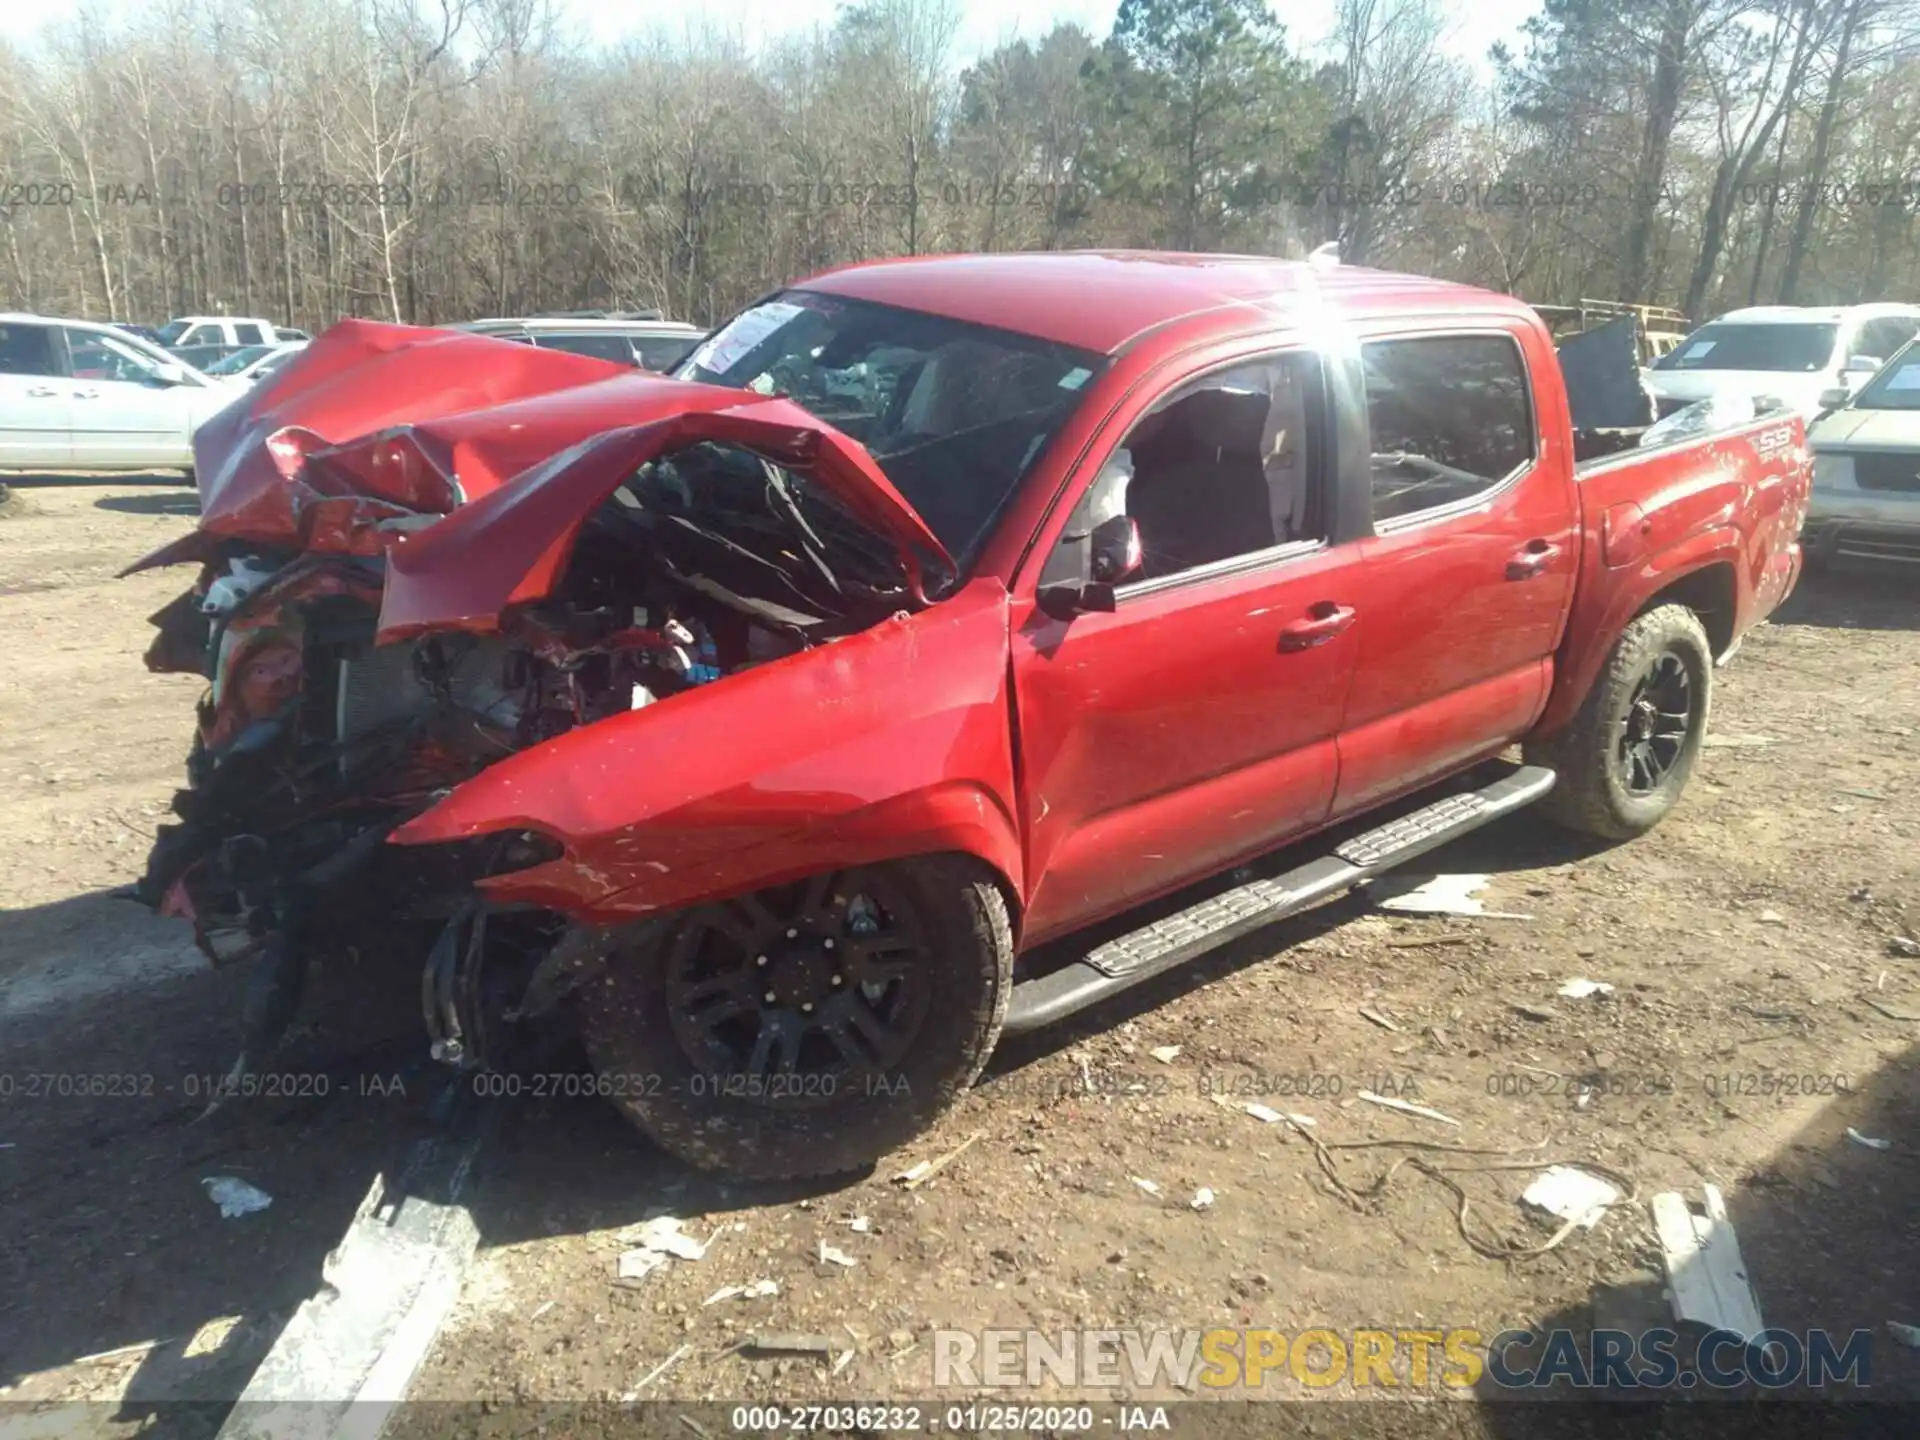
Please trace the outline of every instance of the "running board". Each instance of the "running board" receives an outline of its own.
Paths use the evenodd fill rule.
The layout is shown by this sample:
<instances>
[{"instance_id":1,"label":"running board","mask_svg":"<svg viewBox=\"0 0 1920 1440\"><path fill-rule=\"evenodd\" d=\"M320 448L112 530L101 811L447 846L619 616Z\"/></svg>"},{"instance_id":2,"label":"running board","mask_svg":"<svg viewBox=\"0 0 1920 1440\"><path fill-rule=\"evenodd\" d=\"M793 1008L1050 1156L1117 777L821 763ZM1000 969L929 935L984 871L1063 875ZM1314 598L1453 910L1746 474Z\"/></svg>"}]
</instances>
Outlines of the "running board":
<instances>
[{"instance_id":1,"label":"running board","mask_svg":"<svg viewBox=\"0 0 1920 1440\"><path fill-rule=\"evenodd\" d=\"M1002 1033L1017 1034L1035 1030L1197 958L1227 942L1328 899L1541 798L1555 786L1555 772L1544 767L1522 766L1482 789L1442 799L1341 843L1331 853L1271 878L1256 879L1099 945L1083 958L1015 986Z\"/></svg>"}]
</instances>

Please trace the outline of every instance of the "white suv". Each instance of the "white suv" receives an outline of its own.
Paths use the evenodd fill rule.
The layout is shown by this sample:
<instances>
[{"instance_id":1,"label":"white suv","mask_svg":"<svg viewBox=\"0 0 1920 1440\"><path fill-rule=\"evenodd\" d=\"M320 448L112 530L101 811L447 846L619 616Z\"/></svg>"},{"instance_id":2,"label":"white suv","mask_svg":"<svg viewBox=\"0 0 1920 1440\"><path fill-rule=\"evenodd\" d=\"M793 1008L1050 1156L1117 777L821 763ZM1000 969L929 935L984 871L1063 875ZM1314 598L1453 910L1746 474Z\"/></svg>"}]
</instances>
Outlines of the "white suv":
<instances>
[{"instance_id":1,"label":"white suv","mask_svg":"<svg viewBox=\"0 0 1920 1440\"><path fill-rule=\"evenodd\" d=\"M1810 420L1832 408L1833 391L1854 391L1920 331L1920 306L1888 303L1835 308L1776 306L1734 310L1701 327L1642 372L1663 416L1696 401L1723 397L1745 399L1759 395L1775 396Z\"/></svg>"},{"instance_id":2,"label":"white suv","mask_svg":"<svg viewBox=\"0 0 1920 1440\"><path fill-rule=\"evenodd\" d=\"M191 437L198 426L235 399L236 390L213 380L155 346L110 325L21 314L0 314L0 467L99 470L191 469Z\"/></svg>"}]
</instances>

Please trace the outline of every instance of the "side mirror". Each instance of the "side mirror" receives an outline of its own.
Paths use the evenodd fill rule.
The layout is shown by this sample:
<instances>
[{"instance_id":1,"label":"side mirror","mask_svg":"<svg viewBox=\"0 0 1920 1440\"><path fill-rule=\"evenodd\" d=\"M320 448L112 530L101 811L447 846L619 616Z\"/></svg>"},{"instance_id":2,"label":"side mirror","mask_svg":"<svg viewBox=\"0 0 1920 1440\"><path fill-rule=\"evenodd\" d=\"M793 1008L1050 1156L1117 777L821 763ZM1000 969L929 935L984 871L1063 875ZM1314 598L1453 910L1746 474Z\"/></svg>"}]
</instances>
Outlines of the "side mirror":
<instances>
[{"instance_id":1,"label":"side mirror","mask_svg":"<svg viewBox=\"0 0 1920 1440\"><path fill-rule=\"evenodd\" d=\"M1131 516L1117 515L1102 521L1091 533L1091 579L1110 588L1139 570L1143 562L1143 551L1137 523Z\"/></svg>"},{"instance_id":2,"label":"side mirror","mask_svg":"<svg viewBox=\"0 0 1920 1440\"><path fill-rule=\"evenodd\" d=\"M1832 411L1846 406L1852 398L1852 392L1847 386L1828 388L1820 392L1816 401L1822 411Z\"/></svg>"},{"instance_id":3,"label":"side mirror","mask_svg":"<svg viewBox=\"0 0 1920 1440\"><path fill-rule=\"evenodd\" d=\"M184 366L176 362L163 362L154 366L152 373L155 383L168 386L187 384L187 373Z\"/></svg>"},{"instance_id":4,"label":"side mirror","mask_svg":"<svg viewBox=\"0 0 1920 1440\"><path fill-rule=\"evenodd\" d=\"M1878 371L1884 363L1882 359L1867 355L1854 355L1849 357L1843 369L1843 374L1861 376L1870 375Z\"/></svg>"}]
</instances>

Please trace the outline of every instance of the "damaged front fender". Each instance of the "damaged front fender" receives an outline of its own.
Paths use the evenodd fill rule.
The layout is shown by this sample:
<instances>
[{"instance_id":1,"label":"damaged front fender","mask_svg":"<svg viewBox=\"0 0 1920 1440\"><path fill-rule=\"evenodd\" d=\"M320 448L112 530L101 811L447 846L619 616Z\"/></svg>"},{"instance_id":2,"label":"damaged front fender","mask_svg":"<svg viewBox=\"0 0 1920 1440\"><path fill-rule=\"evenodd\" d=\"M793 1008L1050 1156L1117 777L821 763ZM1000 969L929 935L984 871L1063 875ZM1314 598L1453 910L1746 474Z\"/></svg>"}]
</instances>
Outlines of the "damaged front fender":
<instances>
[{"instance_id":1,"label":"damaged front fender","mask_svg":"<svg viewBox=\"0 0 1920 1440\"><path fill-rule=\"evenodd\" d=\"M656 704L598 722L497 762L393 833L399 845L442 843L505 830L533 830L563 843L564 858L480 883L496 900L547 907L606 922L775 884L827 868L940 851L972 853L1000 873L1016 901L1021 895L1008 692L1008 599L998 582L982 578L936 606Z\"/></svg>"}]
</instances>

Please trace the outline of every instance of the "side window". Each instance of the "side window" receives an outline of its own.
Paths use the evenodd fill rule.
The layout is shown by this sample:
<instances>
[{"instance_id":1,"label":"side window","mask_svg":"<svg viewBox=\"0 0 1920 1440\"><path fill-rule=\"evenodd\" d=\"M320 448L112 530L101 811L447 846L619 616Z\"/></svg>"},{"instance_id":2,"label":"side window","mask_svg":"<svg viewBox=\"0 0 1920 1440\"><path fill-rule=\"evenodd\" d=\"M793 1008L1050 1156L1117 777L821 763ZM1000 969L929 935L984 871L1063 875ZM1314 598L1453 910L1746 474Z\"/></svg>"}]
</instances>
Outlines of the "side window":
<instances>
[{"instance_id":1,"label":"side window","mask_svg":"<svg viewBox=\"0 0 1920 1440\"><path fill-rule=\"evenodd\" d=\"M1898 318L1887 318L1871 322L1863 328L1855 341L1851 354L1870 356L1882 361L1889 359L1915 332L1915 322Z\"/></svg>"},{"instance_id":2,"label":"side window","mask_svg":"<svg viewBox=\"0 0 1920 1440\"><path fill-rule=\"evenodd\" d=\"M1143 562L1133 581L1156 580L1293 542L1324 538L1325 388L1318 356L1295 353L1247 363L1182 384L1135 422L1083 495L1041 577L1042 586L1085 578L1091 532L1104 520L1125 514L1138 526Z\"/></svg>"},{"instance_id":3,"label":"side window","mask_svg":"<svg viewBox=\"0 0 1920 1440\"><path fill-rule=\"evenodd\" d=\"M155 362L138 349L100 332L69 327L64 331L73 378L147 383L155 377Z\"/></svg>"},{"instance_id":4,"label":"side window","mask_svg":"<svg viewBox=\"0 0 1920 1440\"><path fill-rule=\"evenodd\" d=\"M1536 430L1525 371L1516 341L1502 336L1444 336L1370 342L1362 346L1370 431L1372 517L1377 525L1463 501L1490 490L1530 462L1536 454Z\"/></svg>"},{"instance_id":5,"label":"side window","mask_svg":"<svg viewBox=\"0 0 1920 1440\"><path fill-rule=\"evenodd\" d=\"M224 338L217 326L209 324L203 324L194 327L177 343L181 346L223 343Z\"/></svg>"},{"instance_id":6,"label":"side window","mask_svg":"<svg viewBox=\"0 0 1920 1440\"><path fill-rule=\"evenodd\" d=\"M236 342L242 346L251 346L265 343L260 325L240 322L234 328Z\"/></svg>"},{"instance_id":7,"label":"side window","mask_svg":"<svg viewBox=\"0 0 1920 1440\"><path fill-rule=\"evenodd\" d=\"M50 376L56 374L56 369L50 329L45 325L22 323L0 323L0 374Z\"/></svg>"},{"instance_id":8,"label":"side window","mask_svg":"<svg viewBox=\"0 0 1920 1440\"><path fill-rule=\"evenodd\" d=\"M698 337L670 337L662 338L642 337L633 341L635 349L639 352L641 365L647 369L664 372L676 366L690 354Z\"/></svg>"},{"instance_id":9,"label":"side window","mask_svg":"<svg viewBox=\"0 0 1920 1440\"><path fill-rule=\"evenodd\" d=\"M634 360L632 348L627 338L618 334L598 333L553 333L536 336L536 345L540 348L549 348L611 361L625 365L632 365Z\"/></svg>"}]
</instances>

